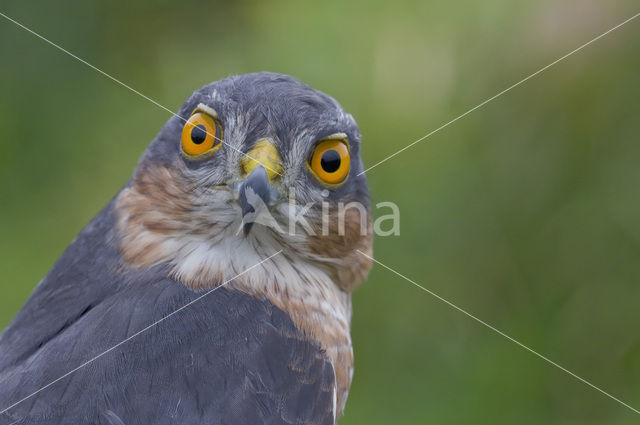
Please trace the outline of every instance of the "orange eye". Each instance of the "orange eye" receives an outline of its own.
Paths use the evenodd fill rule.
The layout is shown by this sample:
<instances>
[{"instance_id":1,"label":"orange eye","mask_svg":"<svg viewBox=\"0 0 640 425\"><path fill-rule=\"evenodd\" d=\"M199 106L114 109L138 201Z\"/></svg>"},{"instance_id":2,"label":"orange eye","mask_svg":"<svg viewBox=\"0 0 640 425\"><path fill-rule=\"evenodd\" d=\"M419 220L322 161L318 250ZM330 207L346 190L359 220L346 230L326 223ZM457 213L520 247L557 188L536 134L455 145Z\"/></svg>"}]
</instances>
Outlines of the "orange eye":
<instances>
[{"instance_id":1,"label":"orange eye","mask_svg":"<svg viewBox=\"0 0 640 425\"><path fill-rule=\"evenodd\" d=\"M319 143L315 148L310 159L308 166L313 173L322 181L328 184L339 184L344 180L350 168L350 158L349 149L345 141L337 140L326 140Z\"/></svg>"},{"instance_id":2,"label":"orange eye","mask_svg":"<svg viewBox=\"0 0 640 425\"><path fill-rule=\"evenodd\" d=\"M207 152L216 151L221 146L222 134L222 129L220 124L216 119L205 113L201 112L195 112L185 124L182 131L181 142L183 152L190 156L197 156Z\"/></svg>"}]
</instances>

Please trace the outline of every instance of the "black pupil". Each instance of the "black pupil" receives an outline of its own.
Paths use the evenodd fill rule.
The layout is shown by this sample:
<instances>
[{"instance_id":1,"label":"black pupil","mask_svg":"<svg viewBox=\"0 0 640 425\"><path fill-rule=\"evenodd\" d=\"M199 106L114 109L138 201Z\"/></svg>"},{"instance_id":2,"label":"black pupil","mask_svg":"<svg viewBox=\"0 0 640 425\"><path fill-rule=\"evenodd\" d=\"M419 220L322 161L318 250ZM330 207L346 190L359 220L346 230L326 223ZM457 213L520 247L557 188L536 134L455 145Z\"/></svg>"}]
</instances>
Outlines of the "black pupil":
<instances>
[{"instance_id":1,"label":"black pupil","mask_svg":"<svg viewBox=\"0 0 640 425\"><path fill-rule=\"evenodd\" d=\"M200 144L204 142L206 138L207 134L205 126L201 124L199 124L192 129L191 134L191 138L192 142L196 144Z\"/></svg>"},{"instance_id":2,"label":"black pupil","mask_svg":"<svg viewBox=\"0 0 640 425\"><path fill-rule=\"evenodd\" d=\"M321 160L321 166L324 171L328 173L334 173L339 169L341 162L340 154L335 150L328 150L322 155Z\"/></svg>"}]
</instances>

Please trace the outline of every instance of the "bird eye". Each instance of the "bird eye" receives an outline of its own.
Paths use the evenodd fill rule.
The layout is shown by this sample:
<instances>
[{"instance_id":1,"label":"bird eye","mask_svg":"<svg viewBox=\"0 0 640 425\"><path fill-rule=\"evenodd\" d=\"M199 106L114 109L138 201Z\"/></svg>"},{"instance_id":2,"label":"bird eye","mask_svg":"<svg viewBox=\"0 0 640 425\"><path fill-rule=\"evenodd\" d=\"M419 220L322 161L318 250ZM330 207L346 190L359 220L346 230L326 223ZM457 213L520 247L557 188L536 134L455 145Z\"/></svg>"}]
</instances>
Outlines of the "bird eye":
<instances>
[{"instance_id":1,"label":"bird eye","mask_svg":"<svg viewBox=\"0 0 640 425\"><path fill-rule=\"evenodd\" d=\"M326 140L317 144L309 160L308 166L315 176L316 176L323 182L329 184L340 184L345 178L350 168L350 158L349 149L345 141L339 140Z\"/></svg>"},{"instance_id":2,"label":"bird eye","mask_svg":"<svg viewBox=\"0 0 640 425\"><path fill-rule=\"evenodd\" d=\"M188 120L185 124L182 131L181 140L182 151L188 156L197 156L209 152L214 152L220 148L222 139L222 128L218 120L203 112L195 112Z\"/></svg>"}]
</instances>

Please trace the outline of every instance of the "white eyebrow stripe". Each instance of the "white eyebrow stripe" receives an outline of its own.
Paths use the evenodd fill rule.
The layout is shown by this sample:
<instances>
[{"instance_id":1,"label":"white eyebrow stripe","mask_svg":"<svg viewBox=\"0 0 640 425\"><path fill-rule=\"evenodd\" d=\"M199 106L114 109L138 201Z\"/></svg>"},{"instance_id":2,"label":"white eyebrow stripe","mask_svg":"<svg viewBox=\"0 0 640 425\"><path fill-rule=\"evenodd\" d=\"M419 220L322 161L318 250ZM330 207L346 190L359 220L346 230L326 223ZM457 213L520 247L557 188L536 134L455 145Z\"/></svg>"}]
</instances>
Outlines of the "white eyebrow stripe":
<instances>
[{"instance_id":1,"label":"white eyebrow stripe","mask_svg":"<svg viewBox=\"0 0 640 425\"><path fill-rule=\"evenodd\" d=\"M325 137L321 140L345 140L347 139L347 135L344 133L340 133L342 132L338 133L335 133Z\"/></svg>"},{"instance_id":2,"label":"white eyebrow stripe","mask_svg":"<svg viewBox=\"0 0 640 425\"><path fill-rule=\"evenodd\" d=\"M196 109L205 112L211 116L215 118L218 118L218 115L216 111L211 107L205 104L201 103L199 103Z\"/></svg>"}]
</instances>

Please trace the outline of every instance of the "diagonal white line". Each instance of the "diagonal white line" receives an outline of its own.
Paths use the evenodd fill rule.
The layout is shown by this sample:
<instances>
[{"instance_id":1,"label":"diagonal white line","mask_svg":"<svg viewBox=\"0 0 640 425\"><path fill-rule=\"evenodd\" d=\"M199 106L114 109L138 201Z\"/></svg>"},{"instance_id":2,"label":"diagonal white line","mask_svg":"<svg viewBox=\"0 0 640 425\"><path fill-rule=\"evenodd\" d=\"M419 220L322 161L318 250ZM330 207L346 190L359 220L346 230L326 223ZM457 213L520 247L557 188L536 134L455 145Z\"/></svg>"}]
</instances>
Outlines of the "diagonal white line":
<instances>
[{"instance_id":1,"label":"diagonal white line","mask_svg":"<svg viewBox=\"0 0 640 425\"><path fill-rule=\"evenodd\" d=\"M454 123L469 114L520 85L541 73L565 59L619 28L638 17L640 14L639 12L628 19L573 50L544 67L486 100L427 134L371 166L358 174L358 177L392 158L427 138Z\"/></svg>"},{"instance_id":2,"label":"diagonal white line","mask_svg":"<svg viewBox=\"0 0 640 425\"><path fill-rule=\"evenodd\" d=\"M49 387L79 370L131 340L181 311L197 302L217 290L251 270L261 265L282 252L282 249L275 253L224 282L220 285L210 290L158 320L123 340L101 353L90 359L56 379L47 384L36 391L0 411L0 416L9 410L39 393Z\"/></svg>"},{"instance_id":3,"label":"diagonal white line","mask_svg":"<svg viewBox=\"0 0 640 425\"><path fill-rule=\"evenodd\" d=\"M118 84L150 102L186 123L188 120L181 116L149 97L93 65L53 42L3 13L0 11L0 16L1 16L44 41L54 47L82 63ZM243 152L231 145L227 143L210 133L205 131L205 133L232 149L264 166L267 169L279 175L282 175L278 171L271 168L257 159L248 154Z\"/></svg>"},{"instance_id":4,"label":"diagonal white line","mask_svg":"<svg viewBox=\"0 0 640 425\"><path fill-rule=\"evenodd\" d=\"M516 344L552 365L556 367L580 381L596 390L640 415L640 411L584 379L567 369L532 349L470 313L430 290L422 286L411 279L393 269L361 251L356 250L361 254L372 261L400 277L455 309Z\"/></svg>"}]
</instances>

